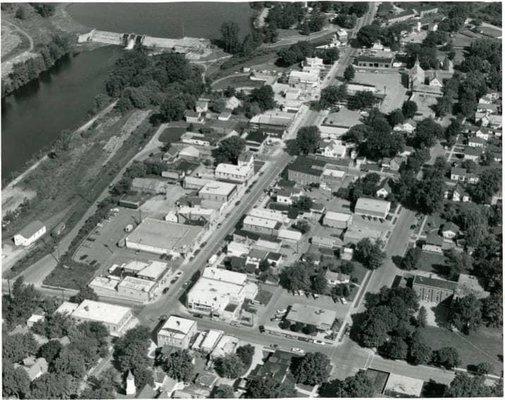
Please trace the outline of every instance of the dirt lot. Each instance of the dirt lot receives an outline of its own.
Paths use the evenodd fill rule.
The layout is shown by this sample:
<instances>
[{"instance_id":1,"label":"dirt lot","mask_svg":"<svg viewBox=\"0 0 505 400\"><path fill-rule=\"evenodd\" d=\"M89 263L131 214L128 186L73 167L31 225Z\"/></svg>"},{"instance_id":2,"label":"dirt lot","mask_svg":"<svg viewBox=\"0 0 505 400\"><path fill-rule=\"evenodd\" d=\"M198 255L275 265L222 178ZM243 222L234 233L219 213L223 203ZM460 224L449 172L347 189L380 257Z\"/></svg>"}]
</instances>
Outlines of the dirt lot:
<instances>
[{"instance_id":1,"label":"dirt lot","mask_svg":"<svg viewBox=\"0 0 505 400\"><path fill-rule=\"evenodd\" d=\"M361 83L375 85L380 94L385 92L386 96L380 107L380 111L387 113L397 108L401 108L402 103L406 98L405 94L407 90L401 83L401 77L399 73L391 73L389 70L388 73L360 72L359 68L358 68L355 75L354 81Z\"/></svg>"}]
</instances>

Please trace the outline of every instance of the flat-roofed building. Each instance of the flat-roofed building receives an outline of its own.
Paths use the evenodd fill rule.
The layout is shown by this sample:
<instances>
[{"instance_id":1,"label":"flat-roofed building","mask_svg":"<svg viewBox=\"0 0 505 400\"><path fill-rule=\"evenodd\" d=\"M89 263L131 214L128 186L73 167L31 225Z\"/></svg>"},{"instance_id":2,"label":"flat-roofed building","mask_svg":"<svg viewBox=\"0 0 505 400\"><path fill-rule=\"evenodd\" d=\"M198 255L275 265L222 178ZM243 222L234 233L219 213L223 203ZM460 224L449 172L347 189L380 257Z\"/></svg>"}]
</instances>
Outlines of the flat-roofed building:
<instances>
[{"instance_id":1,"label":"flat-roofed building","mask_svg":"<svg viewBox=\"0 0 505 400\"><path fill-rule=\"evenodd\" d=\"M288 165L288 179L297 183L301 185L305 185L313 183L319 183L325 167L327 163L324 161L309 157L303 156L298 156L295 161Z\"/></svg>"},{"instance_id":2,"label":"flat-roofed building","mask_svg":"<svg viewBox=\"0 0 505 400\"><path fill-rule=\"evenodd\" d=\"M390 373L385 386L383 394L389 397L413 398L417 398L421 397L424 381L420 379L413 378L401 375Z\"/></svg>"},{"instance_id":3,"label":"flat-roofed building","mask_svg":"<svg viewBox=\"0 0 505 400\"><path fill-rule=\"evenodd\" d=\"M162 194L166 193L167 189L167 182L159 179L149 178L134 178L132 182L131 187L132 191L147 193L154 194Z\"/></svg>"},{"instance_id":4,"label":"flat-roofed building","mask_svg":"<svg viewBox=\"0 0 505 400\"><path fill-rule=\"evenodd\" d=\"M421 301L425 301L438 304L455 294L458 286L456 282L435 278L416 275L413 280L412 287L419 297Z\"/></svg>"},{"instance_id":5,"label":"flat-roofed building","mask_svg":"<svg viewBox=\"0 0 505 400\"><path fill-rule=\"evenodd\" d=\"M285 134L292 123L294 119L296 114L291 112L280 111L276 111L270 110L258 115L254 116L250 121L251 126L255 129L260 130L270 136L282 138L281 137Z\"/></svg>"},{"instance_id":6,"label":"flat-roofed building","mask_svg":"<svg viewBox=\"0 0 505 400\"><path fill-rule=\"evenodd\" d=\"M268 219L273 220L279 222L283 224L289 223L290 219L286 214L281 211L264 208L252 208L248 213L248 215L255 217Z\"/></svg>"},{"instance_id":7,"label":"flat-roofed building","mask_svg":"<svg viewBox=\"0 0 505 400\"><path fill-rule=\"evenodd\" d=\"M234 353L240 342L238 338L227 335L223 335L220 339L213 350L211 354L211 358L214 359L226 356L230 354Z\"/></svg>"},{"instance_id":8,"label":"flat-roofed building","mask_svg":"<svg viewBox=\"0 0 505 400\"><path fill-rule=\"evenodd\" d=\"M212 181L207 183L199 190L198 195L201 198L206 200L217 201L223 203L227 202L236 195L237 189L236 185L231 183L215 181Z\"/></svg>"},{"instance_id":9,"label":"flat-roofed building","mask_svg":"<svg viewBox=\"0 0 505 400\"><path fill-rule=\"evenodd\" d=\"M27 225L16 234L14 236L14 242L16 246L22 246L27 247L35 242L46 233L46 226L39 221L33 221Z\"/></svg>"},{"instance_id":10,"label":"flat-roofed building","mask_svg":"<svg viewBox=\"0 0 505 400\"><path fill-rule=\"evenodd\" d=\"M280 229L278 232L278 238L286 242L297 243L301 241L303 235L300 231L289 229Z\"/></svg>"},{"instance_id":11,"label":"flat-roofed building","mask_svg":"<svg viewBox=\"0 0 505 400\"><path fill-rule=\"evenodd\" d=\"M247 183L254 175L254 164L233 165L235 164L220 163L222 164L218 164L215 170L215 177L221 180L230 181L240 183Z\"/></svg>"},{"instance_id":12,"label":"flat-roofed building","mask_svg":"<svg viewBox=\"0 0 505 400\"><path fill-rule=\"evenodd\" d=\"M197 224L203 226L213 222L217 218L218 214L216 210L209 208L205 208L198 206L193 207L185 206L181 206L177 211L177 222L184 224L187 223L193 224Z\"/></svg>"},{"instance_id":13,"label":"flat-roofed building","mask_svg":"<svg viewBox=\"0 0 505 400\"><path fill-rule=\"evenodd\" d=\"M85 300L79 304L68 302L64 302L55 312L68 314L73 319L79 323L87 321L94 321L103 323L108 330L111 336L121 336L134 325L135 320L133 316L131 308L107 303L89 300Z\"/></svg>"},{"instance_id":14,"label":"flat-roofed building","mask_svg":"<svg viewBox=\"0 0 505 400\"><path fill-rule=\"evenodd\" d=\"M105 277L101 276L96 276L88 285L98 296L113 297L117 295L117 287L122 278L115 276L109 276Z\"/></svg>"},{"instance_id":15,"label":"flat-roofed building","mask_svg":"<svg viewBox=\"0 0 505 400\"><path fill-rule=\"evenodd\" d=\"M183 187L186 189L200 189L206 184L213 181L213 179L207 178L202 178L186 176L184 179L183 183Z\"/></svg>"},{"instance_id":16,"label":"flat-roofed building","mask_svg":"<svg viewBox=\"0 0 505 400\"><path fill-rule=\"evenodd\" d=\"M393 54L388 55L386 54L377 55L379 54L367 53L369 54L364 54L358 55L355 59L355 64L360 67L379 68L392 68L393 64L394 56Z\"/></svg>"},{"instance_id":17,"label":"flat-roofed building","mask_svg":"<svg viewBox=\"0 0 505 400\"><path fill-rule=\"evenodd\" d=\"M224 335L224 331L220 330L209 330L205 335L205 336L200 346L200 348L203 352L207 353L211 353L214 349L219 341L223 336Z\"/></svg>"},{"instance_id":18,"label":"flat-roofed building","mask_svg":"<svg viewBox=\"0 0 505 400\"><path fill-rule=\"evenodd\" d=\"M145 218L137 227L133 232L126 237L126 247L132 249L158 254L171 254L175 256L185 256L196 248L203 232L202 228L198 226L188 225L157 220L150 218Z\"/></svg>"},{"instance_id":19,"label":"flat-roofed building","mask_svg":"<svg viewBox=\"0 0 505 400\"><path fill-rule=\"evenodd\" d=\"M167 320L157 334L157 344L159 348L167 345L187 349L193 336L197 333L197 322L192 320L171 315Z\"/></svg>"},{"instance_id":20,"label":"flat-roofed building","mask_svg":"<svg viewBox=\"0 0 505 400\"><path fill-rule=\"evenodd\" d=\"M322 248L335 249L339 248L343 246L343 242L340 238L328 236L314 235L311 239L311 243L314 245Z\"/></svg>"},{"instance_id":21,"label":"flat-roofed building","mask_svg":"<svg viewBox=\"0 0 505 400\"><path fill-rule=\"evenodd\" d=\"M192 145L197 145L206 147L210 147L210 143L209 141L204 134L199 133L195 132L186 132L181 136L180 140L183 144L184 143Z\"/></svg>"},{"instance_id":22,"label":"flat-roofed building","mask_svg":"<svg viewBox=\"0 0 505 400\"><path fill-rule=\"evenodd\" d=\"M366 227L364 226L359 226L351 224L345 232L343 239L345 245L352 244L357 244L361 239L368 238L374 242L379 240L384 242L386 235L384 231L377 229L375 229L371 226Z\"/></svg>"},{"instance_id":23,"label":"flat-roofed building","mask_svg":"<svg viewBox=\"0 0 505 400\"><path fill-rule=\"evenodd\" d=\"M298 71L294 70L289 73L288 83L295 86L302 85L316 86L320 83L319 71L312 70L310 71Z\"/></svg>"},{"instance_id":24,"label":"flat-roofed building","mask_svg":"<svg viewBox=\"0 0 505 400\"><path fill-rule=\"evenodd\" d=\"M243 230L251 232L260 234L264 234L272 236L277 236L279 229L283 226L280 222L270 219L247 215L243 221Z\"/></svg>"},{"instance_id":25,"label":"flat-roofed building","mask_svg":"<svg viewBox=\"0 0 505 400\"><path fill-rule=\"evenodd\" d=\"M299 303L294 303L291 307L285 319L293 323L298 322L315 326L320 331L330 330L337 316L336 311L321 308Z\"/></svg>"},{"instance_id":26,"label":"flat-roofed building","mask_svg":"<svg viewBox=\"0 0 505 400\"><path fill-rule=\"evenodd\" d=\"M118 283L117 288L117 292L119 296L126 297L131 300L142 302L146 302L154 298L154 289L157 287L156 282L131 276L127 276Z\"/></svg>"},{"instance_id":27,"label":"flat-roofed building","mask_svg":"<svg viewBox=\"0 0 505 400\"><path fill-rule=\"evenodd\" d=\"M347 213L338 212L332 211L327 211L323 219L323 225L335 228L341 229L345 229L349 226L352 221L352 215Z\"/></svg>"},{"instance_id":28,"label":"flat-roofed building","mask_svg":"<svg viewBox=\"0 0 505 400\"><path fill-rule=\"evenodd\" d=\"M258 288L256 284L247 282L247 275L240 273L212 267L207 267L200 278L188 293L187 300L189 310L195 313L216 316L226 320L232 320L238 318L240 312L240 308L245 299L254 299L258 292Z\"/></svg>"},{"instance_id":29,"label":"flat-roofed building","mask_svg":"<svg viewBox=\"0 0 505 400\"><path fill-rule=\"evenodd\" d=\"M388 201L366 198L359 198L355 206L355 214L384 219L388 216L390 209L391 205L392 204Z\"/></svg>"}]
</instances>

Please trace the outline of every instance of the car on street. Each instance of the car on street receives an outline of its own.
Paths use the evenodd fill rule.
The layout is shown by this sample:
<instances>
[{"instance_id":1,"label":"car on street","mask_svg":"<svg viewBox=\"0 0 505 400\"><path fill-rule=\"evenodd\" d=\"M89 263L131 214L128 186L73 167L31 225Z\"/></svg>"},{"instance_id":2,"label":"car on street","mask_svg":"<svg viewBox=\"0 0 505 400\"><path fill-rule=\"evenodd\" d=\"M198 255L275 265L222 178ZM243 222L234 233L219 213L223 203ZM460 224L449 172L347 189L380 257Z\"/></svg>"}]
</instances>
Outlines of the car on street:
<instances>
[{"instance_id":1,"label":"car on street","mask_svg":"<svg viewBox=\"0 0 505 400\"><path fill-rule=\"evenodd\" d=\"M178 270L175 275L175 276L180 277L183 273L183 271L179 270Z\"/></svg>"},{"instance_id":2,"label":"car on street","mask_svg":"<svg viewBox=\"0 0 505 400\"><path fill-rule=\"evenodd\" d=\"M301 354L305 354L305 351L303 349L295 347L294 347L290 349L292 350L291 351L295 353Z\"/></svg>"},{"instance_id":3,"label":"car on street","mask_svg":"<svg viewBox=\"0 0 505 400\"><path fill-rule=\"evenodd\" d=\"M163 289L162 294L166 294L169 290L169 287L167 287Z\"/></svg>"},{"instance_id":4,"label":"car on street","mask_svg":"<svg viewBox=\"0 0 505 400\"><path fill-rule=\"evenodd\" d=\"M320 340L314 340L314 343L317 344L321 345L325 345L325 342Z\"/></svg>"},{"instance_id":5,"label":"car on street","mask_svg":"<svg viewBox=\"0 0 505 400\"><path fill-rule=\"evenodd\" d=\"M260 325L259 328L260 333L264 333L265 332L265 328L264 325Z\"/></svg>"},{"instance_id":6,"label":"car on street","mask_svg":"<svg viewBox=\"0 0 505 400\"><path fill-rule=\"evenodd\" d=\"M343 305L347 304L347 300L343 297L341 299L342 304L345 304Z\"/></svg>"}]
</instances>

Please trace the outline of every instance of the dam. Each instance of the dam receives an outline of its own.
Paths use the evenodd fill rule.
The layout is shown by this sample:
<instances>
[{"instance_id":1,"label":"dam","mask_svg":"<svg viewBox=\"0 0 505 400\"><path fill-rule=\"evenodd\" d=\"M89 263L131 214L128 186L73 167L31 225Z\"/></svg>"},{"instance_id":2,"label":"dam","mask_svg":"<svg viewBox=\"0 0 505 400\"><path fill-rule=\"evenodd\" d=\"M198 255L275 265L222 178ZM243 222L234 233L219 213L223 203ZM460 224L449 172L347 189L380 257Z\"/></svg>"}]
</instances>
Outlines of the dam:
<instances>
[{"instance_id":1,"label":"dam","mask_svg":"<svg viewBox=\"0 0 505 400\"><path fill-rule=\"evenodd\" d=\"M126 50L131 50L137 45L141 45L149 49L156 51L167 51L185 54L186 58L193 60L197 60L212 54L212 48L210 40L201 38L185 37L177 39L163 38L154 37L132 33L118 33L93 29L88 33L82 34L78 36L78 43L85 43L89 42L123 46Z\"/></svg>"}]
</instances>

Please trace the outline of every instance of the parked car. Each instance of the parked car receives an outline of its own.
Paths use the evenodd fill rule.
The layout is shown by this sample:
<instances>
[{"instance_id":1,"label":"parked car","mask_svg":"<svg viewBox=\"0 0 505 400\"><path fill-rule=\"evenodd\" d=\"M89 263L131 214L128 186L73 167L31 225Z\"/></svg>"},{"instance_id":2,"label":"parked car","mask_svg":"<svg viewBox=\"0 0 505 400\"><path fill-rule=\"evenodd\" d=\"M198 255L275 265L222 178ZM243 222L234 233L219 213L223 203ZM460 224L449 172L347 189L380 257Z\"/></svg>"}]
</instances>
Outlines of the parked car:
<instances>
[{"instance_id":1,"label":"parked car","mask_svg":"<svg viewBox=\"0 0 505 400\"><path fill-rule=\"evenodd\" d=\"M317 344L321 345L325 345L325 342L320 340L314 340L314 343Z\"/></svg>"},{"instance_id":2,"label":"parked car","mask_svg":"<svg viewBox=\"0 0 505 400\"><path fill-rule=\"evenodd\" d=\"M163 289L162 294L166 294L169 290L169 287L167 287Z\"/></svg>"},{"instance_id":3,"label":"parked car","mask_svg":"<svg viewBox=\"0 0 505 400\"><path fill-rule=\"evenodd\" d=\"M343 305L347 304L347 300L343 297L341 299L342 304L345 304Z\"/></svg>"},{"instance_id":4,"label":"parked car","mask_svg":"<svg viewBox=\"0 0 505 400\"><path fill-rule=\"evenodd\" d=\"M292 350L291 351L295 353L301 354L305 354L305 351L303 349L295 347L294 347L290 349Z\"/></svg>"},{"instance_id":5,"label":"parked car","mask_svg":"<svg viewBox=\"0 0 505 400\"><path fill-rule=\"evenodd\" d=\"M265 328L264 325L260 325L259 328L260 333L264 333L265 332Z\"/></svg>"}]
</instances>

